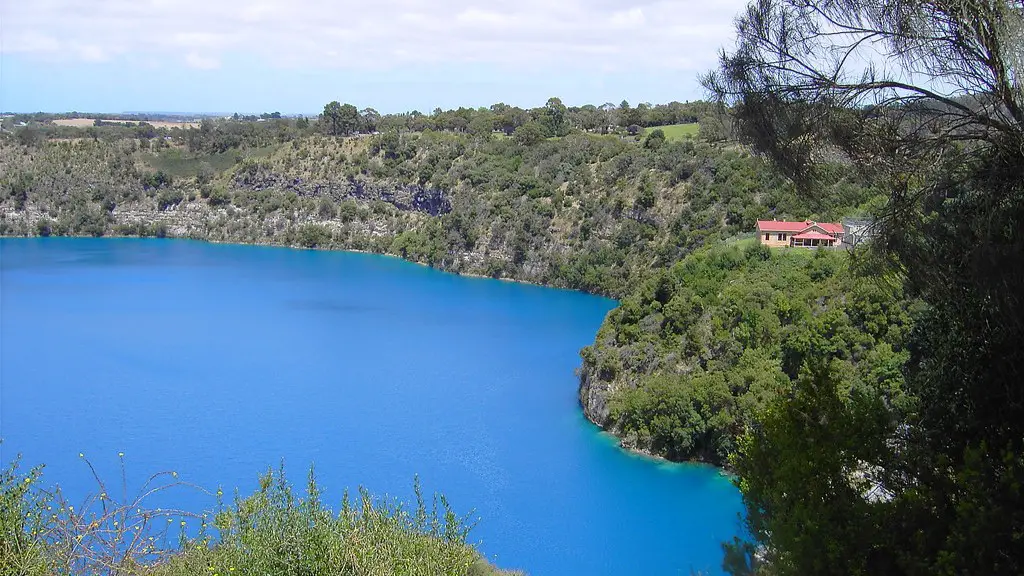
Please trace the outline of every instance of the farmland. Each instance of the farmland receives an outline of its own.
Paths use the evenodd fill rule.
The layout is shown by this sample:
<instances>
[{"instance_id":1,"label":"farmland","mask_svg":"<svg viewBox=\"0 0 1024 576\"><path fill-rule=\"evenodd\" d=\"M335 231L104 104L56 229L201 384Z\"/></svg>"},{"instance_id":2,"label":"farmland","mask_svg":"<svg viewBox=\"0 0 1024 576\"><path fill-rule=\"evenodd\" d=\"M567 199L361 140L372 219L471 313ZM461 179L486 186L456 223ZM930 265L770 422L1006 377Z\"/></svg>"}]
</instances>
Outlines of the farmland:
<instances>
[{"instance_id":1,"label":"farmland","mask_svg":"<svg viewBox=\"0 0 1024 576\"><path fill-rule=\"evenodd\" d=\"M71 119L56 119L51 122L55 125L83 128L93 126L97 120L93 118L73 118ZM179 128L183 129L190 128L197 128L200 124L196 122L162 121L143 121L158 129L163 128ZM140 120L126 119L121 119L111 120L103 119L102 122L113 123L135 123Z\"/></svg>"}]
</instances>

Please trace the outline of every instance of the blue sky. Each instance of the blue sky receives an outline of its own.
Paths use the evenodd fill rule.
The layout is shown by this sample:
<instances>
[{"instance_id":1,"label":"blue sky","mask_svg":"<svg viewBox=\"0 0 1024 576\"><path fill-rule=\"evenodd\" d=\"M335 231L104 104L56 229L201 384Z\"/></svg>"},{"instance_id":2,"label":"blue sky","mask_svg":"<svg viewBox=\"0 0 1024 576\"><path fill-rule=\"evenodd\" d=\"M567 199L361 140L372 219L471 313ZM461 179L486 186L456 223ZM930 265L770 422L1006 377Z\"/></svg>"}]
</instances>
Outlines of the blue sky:
<instances>
[{"instance_id":1,"label":"blue sky","mask_svg":"<svg viewBox=\"0 0 1024 576\"><path fill-rule=\"evenodd\" d=\"M703 1L681 0L521 0L517 2L473 2L469 0L379 0L363 3L310 0L36 0L0 4L0 111L133 111L314 113L334 99L385 112L486 105L501 101L519 106L537 106L553 95L569 104L685 100L703 97L696 76L714 65L719 48L732 43L732 20L743 7L743 0Z\"/></svg>"}]
</instances>

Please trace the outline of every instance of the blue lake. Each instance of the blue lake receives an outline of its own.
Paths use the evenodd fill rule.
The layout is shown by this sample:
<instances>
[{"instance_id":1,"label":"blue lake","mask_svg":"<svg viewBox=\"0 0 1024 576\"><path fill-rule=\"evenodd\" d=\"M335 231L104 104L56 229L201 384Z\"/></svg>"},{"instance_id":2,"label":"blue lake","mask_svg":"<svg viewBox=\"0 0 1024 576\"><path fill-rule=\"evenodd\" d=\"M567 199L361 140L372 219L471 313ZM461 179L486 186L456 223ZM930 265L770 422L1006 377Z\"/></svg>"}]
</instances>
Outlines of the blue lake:
<instances>
[{"instance_id":1,"label":"blue lake","mask_svg":"<svg viewBox=\"0 0 1024 576\"><path fill-rule=\"evenodd\" d=\"M481 519L470 536L486 556L505 568L520 568L535 576L720 573L721 543L739 531L740 497L730 482L713 468L663 463L629 455L583 418L576 399L578 350L589 343L614 301L567 291L448 274L387 257L167 240L56 239L0 239L0 459L4 464L22 452L25 465L46 464L44 479L80 496L95 486L79 451L117 482L118 452L124 452L131 481L168 468L200 486L251 493L259 473L284 461L291 478L300 488L313 462L328 504L338 504L344 489L363 485L375 494L410 499L415 474L427 492L442 491L457 510ZM178 491L174 502L193 511L214 507L213 498L194 491Z\"/></svg>"}]
</instances>

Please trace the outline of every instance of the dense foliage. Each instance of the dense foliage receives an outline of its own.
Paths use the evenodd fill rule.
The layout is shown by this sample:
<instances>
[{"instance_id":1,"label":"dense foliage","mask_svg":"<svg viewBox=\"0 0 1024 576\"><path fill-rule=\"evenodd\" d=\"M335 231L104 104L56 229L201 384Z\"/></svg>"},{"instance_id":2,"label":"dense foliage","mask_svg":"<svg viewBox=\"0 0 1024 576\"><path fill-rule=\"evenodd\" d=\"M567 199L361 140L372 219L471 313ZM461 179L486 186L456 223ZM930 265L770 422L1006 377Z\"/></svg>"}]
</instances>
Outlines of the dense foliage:
<instances>
[{"instance_id":1,"label":"dense foliage","mask_svg":"<svg viewBox=\"0 0 1024 576\"><path fill-rule=\"evenodd\" d=\"M880 390L888 403L901 408L905 403L900 368L908 356L904 341L911 322L910 305L903 297L901 288L857 271L845 252L771 250L753 241L701 250L663 272L651 276L610 313L595 342L583 351L586 387L610 387L608 410L595 416L624 437L624 444L677 460L694 459L723 464L736 447L736 439L778 395L788 393L806 361L824 355L835 360L848 388Z\"/></svg>"},{"instance_id":2,"label":"dense foliage","mask_svg":"<svg viewBox=\"0 0 1024 576\"><path fill-rule=\"evenodd\" d=\"M154 475L136 497L117 498L97 476L97 491L76 509L59 491L40 489L40 468L21 476L15 461L0 473L0 568L3 574L28 576L94 574L130 576L163 576L253 574L451 575L486 575L511 574L494 569L467 541L471 525L452 511L444 497L436 495L429 506L415 483L416 504L413 508L375 498L362 488L354 499L346 493L337 512L324 505L312 469L303 494L297 494L281 470L261 475L257 491L248 497L236 496L232 504L225 504L218 489L218 509L202 515L149 507L146 501L158 492L188 486L169 473Z\"/></svg>"},{"instance_id":3,"label":"dense foliage","mask_svg":"<svg viewBox=\"0 0 1024 576\"><path fill-rule=\"evenodd\" d=\"M722 55L721 66L706 82L722 101L735 109L739 133L810 194L821 194L822 159L841 156L889 197L876 247L881 261L903 281L906 293L924 304L906 344L911 356L903 368L906 392L914 401L909 411L896 410L878 393L847 394L845 378L828 353L809 359L792 392L773 401L759 425L749 430L735 459L756 545L734 547L747 561L732 564L740 574L759 559L769 574L1024 574L1024 352L1024 299L1024 91L1020 82L1024 50L1024 6L1019 2L844 0L811 3L792 0L758 0L737 20L737 49Z\"/></svg>"}]
</instances>

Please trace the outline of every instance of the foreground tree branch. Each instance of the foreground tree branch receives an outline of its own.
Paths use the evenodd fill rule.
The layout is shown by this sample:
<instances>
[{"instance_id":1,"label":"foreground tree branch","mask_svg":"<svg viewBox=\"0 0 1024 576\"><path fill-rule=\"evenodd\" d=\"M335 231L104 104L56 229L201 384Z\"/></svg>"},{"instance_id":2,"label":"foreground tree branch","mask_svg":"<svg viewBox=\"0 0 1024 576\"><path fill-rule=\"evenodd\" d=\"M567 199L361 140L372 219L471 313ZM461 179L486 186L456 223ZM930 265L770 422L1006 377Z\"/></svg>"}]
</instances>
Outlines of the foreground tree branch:
<instances>
[{"instance_id":1,"label":"foreground tree branch","mask_svg":"<svg viewBox=\"0 0 1024 576\"><path fill-rule=\"evenodd\" d=\"M949 573L1024 574L1024 493L1019 482L1024 472L1024 310L1024 32L1024 3L1018 1L950 0L755 0L737 20L737 46L721 54L719 68L703 77L704 86L732 111L738 136L767 157L806 194L823 194L822 176L838 162L888 193L889 204L874 214L882 233L873 245L873 257L903 278L907 292L925 302L912 337L911 358L903 370L909 392L916 398L912 411L896 412L880 390L850 391L825 352L806 366L806 376L749 431L736 461L755 545L734 542L728 565L735 574L755 570L759 561L769 564L773 574L854 573L921 574ZM810 412L827 415L828 424L807 423Z\"/></svg>"}]
</instances>

